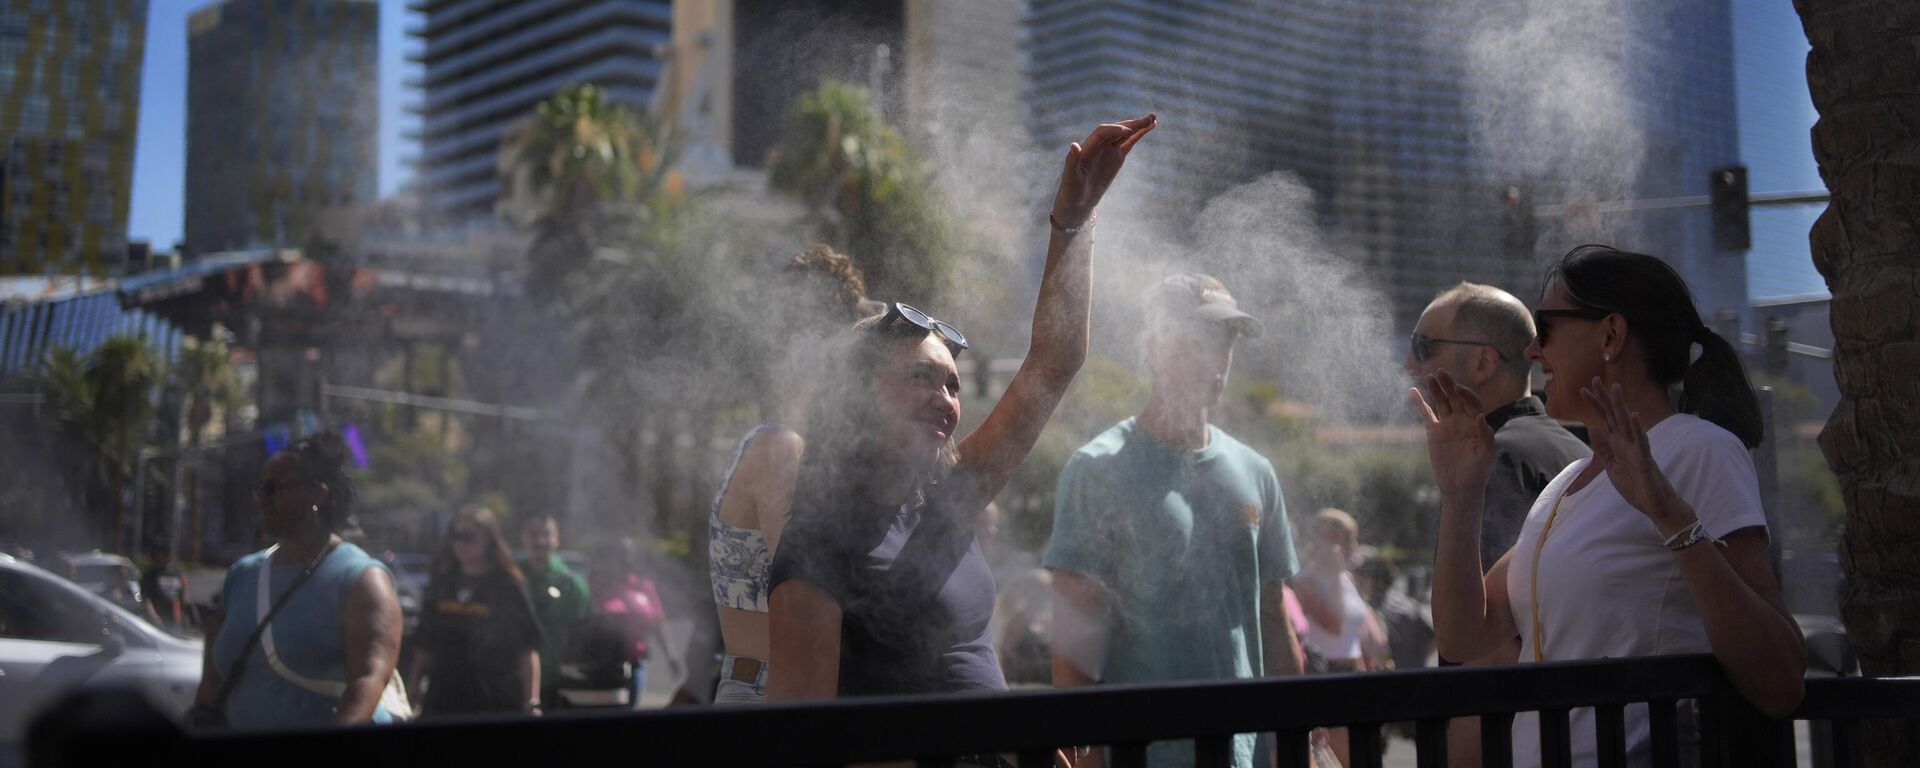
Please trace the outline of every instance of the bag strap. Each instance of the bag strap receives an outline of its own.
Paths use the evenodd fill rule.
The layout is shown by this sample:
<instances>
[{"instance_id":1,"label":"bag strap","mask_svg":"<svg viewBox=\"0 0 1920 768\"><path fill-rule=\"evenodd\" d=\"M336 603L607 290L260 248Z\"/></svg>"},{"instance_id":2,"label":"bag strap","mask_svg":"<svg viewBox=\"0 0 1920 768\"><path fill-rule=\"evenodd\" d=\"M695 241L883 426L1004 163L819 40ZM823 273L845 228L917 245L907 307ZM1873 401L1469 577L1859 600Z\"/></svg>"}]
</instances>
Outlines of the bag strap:
<instances>
[{"instance_id":1,"label":"bag strap","mask_svg":"<svg viewBox=\"0 0 1920 768\"><path fill-rule=\"evenodd\" d=\"M221 712L225 712L228 698L247 669L247 661L269 627L273 617L285 607L295 593L312 575L337 546L338 542L330 541L294 582L280 595L263 615L243 646L237 659L222 681L222 685L212 705ZM260 564L263 574L269 574L271 567L271 557L280 547L276 544L265 552ZM271 578L262 578L263 583L269 582Z\"/></svg>"}]
</instances>

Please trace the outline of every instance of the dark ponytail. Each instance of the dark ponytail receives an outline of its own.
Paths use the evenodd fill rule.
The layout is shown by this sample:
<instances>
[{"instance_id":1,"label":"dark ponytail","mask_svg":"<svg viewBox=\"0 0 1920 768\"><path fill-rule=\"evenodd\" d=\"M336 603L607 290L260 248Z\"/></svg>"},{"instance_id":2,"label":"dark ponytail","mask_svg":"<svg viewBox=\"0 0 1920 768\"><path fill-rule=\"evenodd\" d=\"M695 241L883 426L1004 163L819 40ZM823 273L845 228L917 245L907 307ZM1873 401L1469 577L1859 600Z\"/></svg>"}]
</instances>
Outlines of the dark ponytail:
<instances>
[{"instance_id":1,"label":"dark ponytail","mask_svg":"<svg viewBox=\"0 0 1920 768\"><path fill-rule=\"evenodd\" d=\"M1577 246L1549 271L1548 282L1558 279L1575 305L1621 314L1646 350L1648 371L1661 385L1683 387L1675 408L1722 426L1751 448L1763 441L1764 428L1757 400L1738 352L1728 341L1704 325L1693 302L1692 293L1679 273L1660 258L1599 245ZM1698 359L1691 359L1691 347L1698 342L1703 350Z\"/></svg>"},{"instance_id":2,"label":"dark ponytail","mask_svg":"<svg viewBox=\"0 0 1920 768\"><path fill-rule=\"evenodd\" d=\"M1683 379L1683 391L1677 407L1682 412L1694 414L1729 430L1749 448L1757 447L1764 439L1764 424L1759 405L1738 352L1725 338L1702 325L1695 341L1702 346L1702 354L1687 367Z\"/></svg>"},{"instance_id":3,"label":"dark ponytail","mask_svg":"<svg viewBox=\"0 0 1920 768\"><path fill-rule=\"evenodd\" d=\"M327 530L334 531L346 525L356 493L355 486L345 470L348 449L343 439L336 433L329 431L314 434L298 442L288 451L299 459L307 478L312 481L325 484L329 490L319 510L321 521Z\"/></svg>"}]
</instances>

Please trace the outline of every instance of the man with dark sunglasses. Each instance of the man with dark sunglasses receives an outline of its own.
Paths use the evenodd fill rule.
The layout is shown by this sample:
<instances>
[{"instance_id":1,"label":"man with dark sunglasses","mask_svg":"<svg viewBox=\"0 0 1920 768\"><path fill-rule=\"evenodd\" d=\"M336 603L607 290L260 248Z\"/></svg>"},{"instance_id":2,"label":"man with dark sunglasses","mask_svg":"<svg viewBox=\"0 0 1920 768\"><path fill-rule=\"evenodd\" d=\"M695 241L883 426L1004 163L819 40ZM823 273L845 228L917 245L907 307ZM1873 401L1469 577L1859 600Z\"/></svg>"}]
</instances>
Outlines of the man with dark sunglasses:
<instances>
[{"instance_id":1,"label":"man with dark sunglasses","mask_svg":"<svg viewBox=\"0 0 1920 768\"><path fill-rule=\"evenodd\" d=\"M1543 402L1531 394L1532 361L1526 355L1536 333L1535 323L1524 304L1511 294L1491 286L1464 282L1438 295L1423 312L1413 332L1403 368L1417 382L1443 368L1477 394L1489 410L1486 419L1495 433L1495 468L1488 482L1481 532L1482 570L1490 569L1499 555L1511 549L1537 496L1571 462L1592 454L1582 441L1546 414ZM1448 736L1450 766L1480 765L1478 722L1464 717L1451 723ZM1516 661L1518 641L1481 660L1440 660L1443 667L1461 661L1474 665Z\"/></svg>"}]
</instances>

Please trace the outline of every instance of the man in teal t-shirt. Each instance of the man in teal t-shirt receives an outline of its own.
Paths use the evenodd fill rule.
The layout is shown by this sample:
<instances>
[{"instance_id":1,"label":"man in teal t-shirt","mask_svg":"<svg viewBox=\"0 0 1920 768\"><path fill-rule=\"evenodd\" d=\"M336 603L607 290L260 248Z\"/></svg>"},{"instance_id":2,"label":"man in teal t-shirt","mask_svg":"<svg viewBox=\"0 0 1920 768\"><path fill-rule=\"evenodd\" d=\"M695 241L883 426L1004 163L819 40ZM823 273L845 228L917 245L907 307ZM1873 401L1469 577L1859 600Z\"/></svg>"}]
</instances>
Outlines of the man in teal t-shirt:
<instances>
[{"instance_id":1,"label":"man in teal t-shirt","mask_svg":"<svg viewBox=\"0 0 1920 768\"><path fill-rule=\"evenodd\" d=\"M522 544L527 557L520 563L537 619L545 636L540 652L541 699L546 709L561 706L557 690L560 682L559 669L573 623L591 614L592 606L588 588L582 576L572 571L556 553L561 541L555 519L547 514L535 514L522 521Z\"/></svg>"},{"instance_id":2,"label":"man in teal t-shirt","mask_svg":"<svg viewBox=\"0 0 1920 768\"><path fill-rule=\"evenodd\" d=\"M1223 393L1236 338L1261 334L1262 324L1239 309L1220 281L1204 275L1176 275L1161 282L1148 297L1148 327L1143 340L1154 391L1142 412L1099 435L1073 455L1059 479L1053 533L1043 563L1054 574L1053 681L1058 686L1236 679L1300 672L1299 645L1285 611L1282 584L1297 568L1279 482L1268 459L1208 423L1208 412ZM1194 759L1190 742L1156 742L1149 751L1150 766L1190 766ZM1236 768L1255 766L1255 736L1245 733L1233 741ZM1103 756L1097 749L1087 756L1096 767Z\"/></svg>"}]
</instances>

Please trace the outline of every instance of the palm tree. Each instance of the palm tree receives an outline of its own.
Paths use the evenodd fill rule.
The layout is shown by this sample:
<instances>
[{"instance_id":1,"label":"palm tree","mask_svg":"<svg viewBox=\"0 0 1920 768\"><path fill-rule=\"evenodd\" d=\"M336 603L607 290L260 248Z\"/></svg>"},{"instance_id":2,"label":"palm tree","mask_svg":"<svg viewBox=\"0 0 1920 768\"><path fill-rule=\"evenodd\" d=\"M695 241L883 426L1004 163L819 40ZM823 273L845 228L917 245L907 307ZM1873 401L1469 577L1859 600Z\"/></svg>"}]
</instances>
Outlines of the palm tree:
<instances>
[{"instance_id":1,"label":"palm tree","mask_svg":"<svg viewBox=\"0 0 1920 768\"><path fill-rule=\"evenodd\" d=\"M97 491L105 491L113 500L111 517L95 521L95 535L115 545L124 545L120 538L129 521L126 494L133 480L141 449L147 444L155 413L153 395L160 378L159 367L145 343L134 336L112 336L84 358L71 349L55 348L44 359L41 382L55 417L71 444L86 458L75 465L83 469L74 477L86 511L99 515Z\"/></svg>"},{"instance_id":2,"label":"palm tree","mask_svg":"<svg viewBox=\"0 0 1920 768\"><path fill-rule=\"evenodd\" d=\"M1920 557L1913 556L1920 513L1920 447L1912 439L1920 430L1920 390L1914 383L1920 359L1920 298L1915 297L1920 256L1920 179L1914 158L1920 157L1920 99L1914 95L1916 49L1920 49L1920 4L1908 0L1794 0L1811 46L1807 67L1810 89L1820 117L1812 133L1814 155L1833 198L1811 231L1813 258L1832 292L1831 315L1841 399L1819 439L1829 463L1839 478L1849 514L1840 552L1849 583L1840 609L1865 673L1878 676L1920 675ZM1899 723L1874 723L1866 740L1870 762L1882 765L1920 765L1920 733Z\"/></svg>"},{"instance_id":3,"label":"palm tree","mask_svg":"<svg viewBox=\"0 0 1920 768\"><path fill-rule=\"evenodd\" d=\"M876 112L869 90L830 80L798 100L786 118L786 125L769 170L770 186L803 202L816 222L820 238L850 255L879 295L934 305L945 285L947 265L959 246L928 172L914 161L903 137Z\"/></svg>"},{"instance_id":4,"label":"palm tree","mask_svg":"<svg viewBox=\"0 0 1920 768\"><path fill-rule=\"evenodd\" d=\"M231 353L226 344L215 339L181 348L175 371L175 385L180 388L186 402L185 416L189 452L195 458L189 503L188 539L192 547L188 556L195 561L200 559L199 546L206 470L201 451L207 429L217 409L225 413L239 404L243 393L231 364ZM186 462L176 462L176 467L183 467ZM173 531L178 546L178 531Z\"/></svg>"},{"instance_id":5,"label":"palm tree","mask_svg":"<svg viewBox=\"0 0 1920 768\"><path fill-rule=\"evenodd\" d=\"M565 278L579 273L606 239L605 233L639 222L661 218L683 194L681 178L672 165L678 146L664 125L623 105L606 100L605 91L590 83L564 88L537 106L534 114L509 129L501 168L508 194L503 213L532 227L535 239L530 255L528 289L542 301L558 298Z\"/></svg>"}]
</instances>

